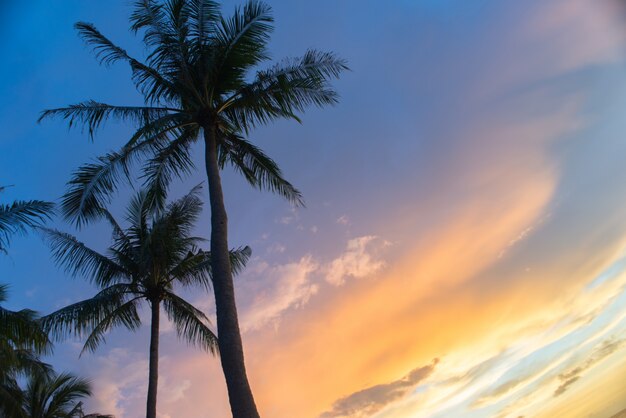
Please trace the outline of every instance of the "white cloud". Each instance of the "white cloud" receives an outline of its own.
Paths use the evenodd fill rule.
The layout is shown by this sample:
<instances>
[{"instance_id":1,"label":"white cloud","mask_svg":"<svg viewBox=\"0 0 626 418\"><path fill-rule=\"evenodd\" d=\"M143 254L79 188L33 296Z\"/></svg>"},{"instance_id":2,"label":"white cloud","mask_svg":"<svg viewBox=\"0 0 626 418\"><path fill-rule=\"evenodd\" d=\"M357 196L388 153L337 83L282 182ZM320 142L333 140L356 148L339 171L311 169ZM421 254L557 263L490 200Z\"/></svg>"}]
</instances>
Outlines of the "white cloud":
<instances>
[{"instance_id":1,"label":"white cloud","mask_svg":"<svg viewBox=\"0 0 626 418\"><path fill-rule=\"evenodd\" d=\"M347 277L362 278L377 272L381 270L385 265L384 261L377 258L371 251L374 244L378 244L378 250L391 244L386 241L379 240L376 236L362 236L348 241L347 247L344 253L330 263L327 269L326 278L327 282L337 286L344 284Z\"/></svg>"},{"instance_id":2,"label":"white cloud","mask_svg":"<svg viewBox=\"0 0 626 418\"><path fill-rule=\"evenodd\" d=\"M133 409L145 404L145 398L147 390L148 370L148 360L142 355L120 348L114 348L105 356L99 356L90 362L90 374L98 376L93 381L93 390L94 396L88 400L88 410L106 414L111 414L117 417L133 416L143 411Z\"/></svg>"},{"instance_id":3,"label":"white cloud","mask_svg":"<svg viewBox=\"0 0 626 418\"><path fill-rule=\"evenodd\" d=\"M286 247L283 245L279 243L274 243L267 248L267 252L271 254L282 253L283 253L286 251Z\"/></svg>"},{"instance_id":4,"label":"white cloud","mask_svg":"<svg viewBox=\"0 0 626 418\"><path fill-rule=\"evenodd\" d=\"M245 281L240 279L240 288L237 293L242 296L244 308L241 317L242 327L244 331L257 329L271 322L276 323L282 313L291 308L297 308L307 303L311 296L317 293L318 285L312 282L311 274L319 268L318 264L309 254L292 263L271 265L264 261L258 260L250 267L249 274L245 274Z\"/></svg>"},{"instance_id":5,"label":"white cloud","mask_svg":"<svg viewBox=\"0 0 626 418\"><path fill-rule=\"evenodd\" d=\"M236 281L238 302L241 312L242 331L256 330L268 324L277 325L282 314L291 308L298 308L306 304L319 290L320 275L324 274L327 282L336 286L343 284L348 277L359 278L365 277L382 269L385 264L379 257L380 251L391 244L375 236L364 236L349 240L344 252L328 263L321 263L309 254L302 257L298 260L282 264L272 264L260 258L254 259ZM279 248L271 246L268 253L282 253Z\"/></svg>"}]
</instances>

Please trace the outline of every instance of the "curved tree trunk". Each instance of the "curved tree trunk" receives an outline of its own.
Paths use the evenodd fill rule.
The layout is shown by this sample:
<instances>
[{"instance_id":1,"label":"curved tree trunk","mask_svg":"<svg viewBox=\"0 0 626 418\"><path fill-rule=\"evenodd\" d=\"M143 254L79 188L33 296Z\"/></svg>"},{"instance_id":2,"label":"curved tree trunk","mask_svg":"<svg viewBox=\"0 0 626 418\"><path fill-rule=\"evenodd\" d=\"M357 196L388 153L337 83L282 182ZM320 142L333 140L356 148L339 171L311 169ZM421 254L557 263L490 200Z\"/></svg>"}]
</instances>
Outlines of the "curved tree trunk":
<instances>
[{"instance_id":1,"label":"curved tree trunk","mask_svg":"<svg viewBox=\"0 0 626 418\"><path fill-rule=\"evenodd\" d=\"M226 381L231 409L234 418L260 418L246 374L243 349L238 320L233 282L228 249L227 219L217 158L217 144L215 130L204 129L206 169L208 178L211 213L211 264L216 307L218 342L222 367Z\"/></svg>"},{"instance_id":2,"label":"curved tree trunk","mask_svg":"<svg viewBox=\"0 0 626 418\"><path fill-rule=\"evenodd\" d=\"M151 332L149 354L149 379L147 399L147 409L146 418L156 418L157 393L158 381L158 363L159 335L160 305L159 301L151 301Z\"/></svg>"}]
</instances>

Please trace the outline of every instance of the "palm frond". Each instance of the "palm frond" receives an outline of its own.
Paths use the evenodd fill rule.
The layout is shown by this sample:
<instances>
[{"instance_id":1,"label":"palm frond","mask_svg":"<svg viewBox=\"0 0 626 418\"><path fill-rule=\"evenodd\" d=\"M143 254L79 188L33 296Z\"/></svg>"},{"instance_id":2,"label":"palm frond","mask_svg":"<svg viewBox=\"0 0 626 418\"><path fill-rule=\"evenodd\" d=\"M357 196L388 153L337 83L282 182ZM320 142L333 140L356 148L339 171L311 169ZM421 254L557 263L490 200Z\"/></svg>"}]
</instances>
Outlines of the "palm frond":
<instances>
[{"instance_id":1,"label":"palm frond","mask_svg":"<svg viewBox=\"0 0 626 418\"><path fill-rule=\"evenodd\" d=\"M130 177L130 164L132 160L132 155L139 151L135 149L119 152L112 152L100 157L96 161L84 164L72 173L72 177L68 184L68 189L62 199L61 207L65 218L74 222L78 228L90 221L102 217L101 209L109 202L112 193L117 189L117 185L123 175Z\"/></svg>"},{"instance_id":2,"label":"palm frond","mask_svg":"<svg viewBox=\"0 0 626 418\"><path fill-rule=\"evenodd\" d=\"M29 350L37 354L45 354L51 352L51 344L46 333L42 329L37 320L38 317L35 311L25 309L18 311L13 311L0 307L0 334L2 338L10 342L11 346Z\"/></svg>"},{"instance_id":3,"label":"palm frond","mask_svg":"<svg viewBox=\"0 0 626 418\"><path fill-rule=\"evenodd\" d=\"M50 245L55 262L64 267L67 272L74 276L81 275L101 287L107 286L113 282L122 278L128 275L127 271L110 258L88 247L71 235L54 229L46 228L40 228L46 240Z\"/></svg>"},{"instance_id":4,"label":"palm frond","mask_svg":"<svg viewBox=\"0 0 626 418\"><path fill-rule=\"evenodd\" d=\"M198 184L191 189L190 192L167 206L164 216L158 221L168 226L167 229L176 233L178 237L188 237L192 230L194 223L198 218L202 210L203 204L202 200L200 196L202 188L202 184Z\"/></svg>"},{"instance_id":5,"label":"palm frond","mask_svg":"<svg viewBox=\"0 0 626 418\"><path fill-rule=\"evenodd\" d=\"M41 318L41 323L44 330L57 340L62 340L74 335L80 337L92 332L105 318L133 297L134 293L137 289L133 285L124 283L125 284L115 284L107 287L99 292L93 297L67 306Z\"/></svg>"},{"instance_id":6,"label":"palm frond","mask_svg":"<svg viewBox=\"0 0 626 418\"><path fill-rule=\"evenodd\" d=\"M97 29L93 24L85 22L77 22L74 26L78 32L80 37L84 40L87 45L91 46L97 59L101 64L108 65L112 64L118 61L125 61L127 62L134 61L123 48L116 45L102 34Z\"/></svg>"},{"instance_id":7,"label":"palm frond","mask_svg":"<svg viewBox=\"0 0 626 418\"><path fill-rule=\"evenodd\" d=\"M24 403L24 395L16 380L11 379L4 382L0 382L0 416L16 418L28 418L24 413L22 407Z\"/></svg>"},{"instance_id":8,"label":"palm frond","mask_svg":"<svg viewBox=\"0 0 626 418\"><path fill-rule=\"evenodd\" d=\"M273 27L273 19L270 6L260 1L252 0L247 2L243 8L237 7L230 19L222 18L216 29L210 46L218 51L220 58L216 62L220 64L213 72L214 79L212 85L217 87L212 96L216 96L236 88L244 82L247 71L255 65L269 58L267 47Z\"/></svg>"},{"instance_id":9,"label":"palm frond","mask_svg":"<svg viewBox=\"0 0 626 418\"><path fill-rule=\"evenodd\" d=\"M181 0L170 0L163 5L151 0L136 0L131 19L131 29L136 32L143 29L144 31L143 41L151 50L147 60L149 65L158 70L160 74L167 73L171 74L175 73L182 74L188 77L186 66L189 47L186 41L186 25L181 20L182 4Z\"/></svg>"},{"instance_id":10,"label":"palm frond","mask_svg":"<svg viewBox=\"0 0 626 418\"><path fill-rule=\"evenodd\" d=\"M8 246L10 237L14 234L19 233L24 233L28 227L36 227L40 225L45 221L50 219L54 207L53 203L35 200L29 201L16 201L9 205L4 204L0 204L0 252L3 252Z\"/></svg>"},{"instance_id":11,"label":"palm frond","mask_svg":"<svg viewBox=\"0 0 626 418\"><path fill-rule=\"evenodd\" d=\"M189 36L196 41L196 48L200 50L204 45L213 32L221 17L220 6L218 2L211 0L190 0L186 2L188 13L188 20L190 29Z\"/></svg>"},{"instance_id":12,"label":"palm frond","mask_svg":"<svg viewBox=\"0 0 626 418\"><path fill-rule=\"evenodd\" d=\"M268 190L280 195L296 206L304 206L302 195L293 185L282 177L282 172L275 162L258 148L238 135L232 134L225 138L224 150L221 150L220 160L222 167L227 163L231 164L235 170L239 171L249 183L253 186L263 190Z\"/></svg>"},{"instance_id":13,"label":"palm frond","mask_svg":"<svg viewBox=\"0 0 626 418\"><path fill-rule=\"evenodd\" d=\"M171 282L175 281L184 286L202 285L208 290L212 283L211 258L211 252L199 250L195 252L191 252L174 267L168 274ZM244 246L229 251L231 270L234 275L238 275L245 267L252 253L250 246Z\"/></svg>"},{"instance_id":14,"label":"palm frond","mask_svg":"<svg viewBox=\"0 0 626 418\"><path fill-rule=\"evenodd\" d=\"M164 274L189 253L195 249L200 239L191 235L192 229L202 209L202 202L198 195L200 187L196 186L191 192L180 199L169 204L164 211L154 218L152 224L143 240L145 244L142 259L146 266L151 266L152 271L158 270ZM163 280L168 279L164 275Z\"/></svg>"},{"instance_id":15,"label":"palm frond","mask_svg":"<svg viewBox=\"0 0 626 418\"><path fill-rule=\"evenodd\" d=\"M111 152L99 157L95 161L83 165L74 172L71 179L68 183L69 187L62 200L62 211L66 219L71 220L79 227L91 221L100 217L102 208L110 201L111 196L117 188L119 182L123 177L130 182L130 171L133 165L140 157L153 154L164 147L170 140L172 132L184 126L187 119L185 115L181 113L167 115L159 119L150 122L139 128L124 147L118 152Z\"/></svg>"},{"instance_id":16,"label":"palm frond","mask_svg":"<svg viewBox=\"0 0 626 418\"><path fill-rule=\"evenodd\" d=\"M172 293L168 292L163 300L163 305L168 318L174 323L178 336L186 340L191 344L195 345L213 354L217 354L218 350L217 338L207 325L209 321L205 314L186 301Z\"/></svg>"},{"instance_id":17,"label":"palm frond","mask_svg":"<svg viewBox=\"0 0 626 418\"><path fill-rule=\"evenodd\" d=\"M165 31L166 23L166 16L162 5L152 0L137 0L134 4L133 12L130 18L132 31L137 32L142 29L146 29L146 33L144 36L144 42L149 45L160 40L159 34Z\"/></svg>"},{"instance_id":18,"label":"palm frond","mask_svg":"<svg viewBox=\"0 0 626 418\"><path fill-rule=\"evenodd\" d=\"M82 398L91 396L91 386L88 380L67 373L63 373L51 378L42 378L42 381L35 386L42 385L38 387L44 392L42 398L47 399L47 403L40 406L44 408L46 412L46 416L73 416L79 409L81 403L76 401Z\"/></svg>"},{"instance_id":19,"label":"palm frond","mask_svg":"<svg viewBox=\"0 0 626 418\"><path fill-rule=\"evenodd\" d=\"M137 301L141 297L135 297L117 308L105 316L92 331L87 338L81 351L81 355L86 351L94 352L100 344L105 341L104 334L114 327L119 326L123 326L132 331L136 330L142 325L137 310Z\"/></svg>"},{"instance_id":20,"label":"palm frond","mask_svg":"<svg viewBox=\"0 0 626 418\"><path fill-rule=\"evenodd\" d=\"M76 226L80 227L90 221L101 218L102 210L110 200L111 196L117 188L119 181L124 178L130 181L130 169L137 158L154 150L160 142L158 137L149 139L123 147L120 152L110 152L92 162L84 164L77 169L68 183L68 189L62 199L61 207L65 218L74 222Z\"/></svg>"},{"instance_id":21,"label":"palm frond","mask_svg":"<svg viewBox=\"0 0 626 418\"><path fill-rule=\"evenodd\" d=\"M0 339L8 344L14 349L21 349L28 350L37 355L49 353L52 347L48 335L44 331L38 321L38 313L29 309L24 309L17 311L13 311L0 306ZM8 288L6 284L0 284L0 302L5 301Z\"/></svg>"},{"instance_id":22,"label":"palm frond","mask_svg":"<svg viewBox=\"0 0 626 418\"><path fill-rule=\"evenodd\" d=\"M199 250L194 252L191 251L168 272L169 282L176 282L184 286L191 286L200 285L209 290L212 283L211 277L210 252Z\"/></svg>"},{"instance_id":23,"label":"palm frond","mask_svg":"<svg viewBox=\"0 0 626 418\"><path fill-rule=\"evenodd\" d=\"M93 48L96 58L101 64L110 65L118 61L123 61L128 62L133 73L133 81L137 87L146 97L147 101L155 103L158 99L164 98L170 102L176 97L176 89L172 82L163 77L158 71L132 57L122 48L116 45L101 33L97 29L92 23L78 22L75 26L83 40Z\"/></svg>"},{"instance_id":24,"label":"palm frond","mask_svg":"<svg viewBox=\"0 0 626 418\"><path fill-rule=\"evenodd\" d=\"M104 122L111 118L123 121L133 122L139 125L144 125L167 115L174 109L158 107L140 106L116 106L98 102L91 100L90 100L63 108L50 109L43 111L38 121L40 122L44 119L52 117L60 117L68 122L70 128L77 125L87 129L90 138L93 138L96 132Z\"/></svg>"},{"instance_id":25,"label":"palm frond","mask_svg":"<svg viewBox=\"0 0 626 418\"><path fill-rule=\"evenodd\" d=\"M163 147L156 151L154 157L148 160L144 167L143 174L145 181L144 185L149 190L153 192L158 202L164 202L167 192L168 187L173 178L182 178L191 174L195 167L190 155L190 148L192 144L197 138L197 129L189 128L181 131L180 135Z\"/></svg>"},{"instance_id":26,"label":"palm frond","mask_svg":"<svg viewBox=\"0 0 626 418\"><path fill-rule=\"evenodd\" d=\"M156 202L155 198L149 190L143 189L136 193L131 200L126 212L126 220L130 225L127 232L131 239L137 243L141 243L146 235L148 234L148 220L158 212L158 208L164 205L162 202Z\"/></svg>"},{"instance_id":27,"label":"palm frond","mask_svg":"<svg viewBox=\"0 0 626 418\"><path fill-rule=\"evenodd\" d=\"M240 273L244 269L252 254L252 249L248 246L245 246L232 250L229 252L232 274L236 275Z\"/></svg>"},{"instance_id":28,"label":"palm frond","mask_svg":"<svg viewBox=\"0 0 626 418\"><path fill-rule=\"evenodd\" d=\"M29 377L26 388L22 393L22 407L23 417L55 417L73 418L84 417L81 399L92 395L91 386L88 380L80 378L68 373L58 374L54 373L49 375L41 375L37 374Z\"/></svg>"},{"instance_id":29,"label":"palm frond","mask_svg":"<svg viewBox=\"0 0 626 418\"><path fill-rule=\"evenodd\" d=\"M247 132L258 124L265 124L279 117L300 120L295 112L302 112L309 106L322 106L335 104L338 99L338 93L330 86L330 80L337 78L343 71L348 70L346 62L333 54L310 49L304 56L298 59L288 59L267 70L258 72L255 79L252 83L245 85L223 104L222 110L229 119L233 123L241 130Z\"/></svg>"}]
</instances>

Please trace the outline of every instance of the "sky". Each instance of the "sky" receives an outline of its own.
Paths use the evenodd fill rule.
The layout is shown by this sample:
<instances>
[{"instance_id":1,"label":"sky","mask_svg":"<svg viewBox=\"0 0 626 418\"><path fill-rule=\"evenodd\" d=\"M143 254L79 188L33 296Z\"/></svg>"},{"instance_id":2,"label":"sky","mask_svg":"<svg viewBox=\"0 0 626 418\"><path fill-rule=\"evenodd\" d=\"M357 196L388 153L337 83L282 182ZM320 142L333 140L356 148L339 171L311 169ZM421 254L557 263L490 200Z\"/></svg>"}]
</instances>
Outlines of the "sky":
<instances>
[{"instance_id":1,"label":"sky","mask_svg":"<svg viewBox=\"0 0 626 418\"><path fill-rule=\"evenodd\" d=\"M249 137L279 163L286 177L304 193L306 208L294 209L278 197L251 189L235 172L224 172L231 246L250 245L254 253L245 271L235 279L248 373L261 415L270 418L558 417L612 418L626 411L626 165L626 22L616 0L395 0L387 2L356 0L302 2L271 0L276 22L270 50L274 59L300 55L309 47L333 51L347 60L351 69L335 85L342 98L336 107L306 111L302 124L281 121L253 132ZM0 183L11 186L0 196L1 202L34 198L59 201L71 172L83 163L123 144L132 130L127 125L111 123L91 142L81 130L68 130L62 121L35 122L42 110L90 99L116 104L142 104L124 65L101 68L73 30L75 21L88 21L137 56L146 54L138 40L127 30L130 0L0 2ZM96 352L80 355L81 340L58 342L50 360L55 366L93 379L94 395L87 403L90 409L130 418L144 414L147 379L148 328L115 331ZM163 324L158 407L161 418L229 416L226 391L218 360L178 340L170 323ZM44 314L94 294L96 290L82 278L71 278L54 264L42 239L35 234L14 238L8 255L0 258L0 281L11 284L8 308L30 307ZM79 230L57 218L52 225L73 233L95 248L105 249L109 236L105 225L93 225ZM213 316L214 306L210 295L191 291L184 296ZM170 195L179 197L204 179L200 172L176 184ZM131 191L121 190L111 209L121 214ZM207 235L208 207L199 222L198 233ZM202 168L201 149L195 149L195 162ZM223 3L227 15L238 2Z\"/></svg>"}]
</instances>

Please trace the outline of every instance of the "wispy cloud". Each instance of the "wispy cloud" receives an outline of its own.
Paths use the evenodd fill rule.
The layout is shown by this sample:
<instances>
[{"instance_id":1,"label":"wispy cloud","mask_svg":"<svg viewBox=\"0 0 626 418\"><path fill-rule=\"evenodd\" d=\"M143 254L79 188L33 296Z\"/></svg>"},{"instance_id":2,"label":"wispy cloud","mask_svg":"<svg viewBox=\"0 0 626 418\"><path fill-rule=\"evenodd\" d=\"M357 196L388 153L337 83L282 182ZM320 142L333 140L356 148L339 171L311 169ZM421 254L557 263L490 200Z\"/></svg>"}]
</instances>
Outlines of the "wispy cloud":
<instances>
[{"instance_id":1,"label":"wispy cloud","mask_svg":"<svg viewBox=\"0 0 626 418\"><path fill-rule=\"evenodd\" d=\"M331 262L327 268L326 279L328 282L336 286L344 284L347 278L362 278L378 272L384 267L385 262L379 258L377 253L383 248L390 245L387 241L381 240L375 236L363 236L361 237L349 240L345 252Z\"/></svg>"},{"instance_id":2,"label":"wispy cloud","mask_svg":"<svg viewBox=\"0 0 626 418\"><path fill-rule=\"evenodd\" d=\"M311 254L306 254L296 261L284 263L271 263L261 258L254 259L246 271L236 281L242 309L242 329L246 331L257 330L270 323L276 325L280 322L280 316L290 309L302 307L309 302L310 298L317 294L322 283L321 275L325 277L326 281L336 286L343 284L347 278L362 278L380 271L386 263L381 258L381 251L390 244L386 241L374 236L363 236L349 240L344 251L329 262L322 262ZM287 248L280 244L273 244L268 249L268 254L283 254Z\"/></svg>"},{"instance_id":3,"label":"wispy cloud","mask_svg":"<svg viewBox=\"0 0 626 418\"><path fill-rule=\"evenodd\" d=\"M414 369L409 374L398 380L389 383L372 386L339 399L335 402L330 410L321 414L319 418L364 418L369 417L382 409L387 405L404 397L417 385L429 377L433 372L439 360L435 359L430 365L425 366Z\"/></svg>"},{"instance_id":4,"label":"wispy cloud","mask_svg":"<svg viewBox=\"0 0 626 418\"><path fill-rule=\"evenodd\" d=\"M278 321L282 313L288 309L306 304L311 297L318 292L319 287L313 280L311 274L319 268L319 264L315 261L311 255L307 255L296 261L284 264L270 264L259 259L250 268L250 273L240 279L240 291L243 309L242 318L242 329L246 331L258 329L269 323Z\"/></svg>"},{"instance_id":5,"label":"wispy cloud","mask_svg":"<svg viewBox=\"0 0 626 418\"><path fill-rule=\"evenodd\" d=\"M554 394L555 397L562 395L566 391L583 376L583 373L599 362L612 354L623 346L626 341L625 339L614 340L605 340L594 350L589 358L581 364L563 373L559 374L558 378L561 383L555 391Z\"/></svg>"}]
</instances>

